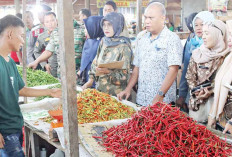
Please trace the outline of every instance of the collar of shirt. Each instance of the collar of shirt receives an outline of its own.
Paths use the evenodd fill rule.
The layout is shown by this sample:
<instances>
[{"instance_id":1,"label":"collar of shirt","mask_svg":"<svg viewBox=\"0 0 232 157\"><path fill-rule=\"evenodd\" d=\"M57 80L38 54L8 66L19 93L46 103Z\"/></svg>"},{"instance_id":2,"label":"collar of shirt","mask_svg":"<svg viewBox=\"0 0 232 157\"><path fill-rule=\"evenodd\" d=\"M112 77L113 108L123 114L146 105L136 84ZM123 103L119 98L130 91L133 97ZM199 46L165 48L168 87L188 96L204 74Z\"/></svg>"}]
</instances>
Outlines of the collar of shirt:
<instances>
[{"instance_id":1,"label":"collar of shirt","mask_svg":"<svg viewBox=\"0 0 232 157\"><path fill-rule=\"evenodd\" d=\"M164 37L167 29L166 24L163 29L155 39L151 39L152 34L149 32L147 35L147 36L149 39L151 43L157 40L161 37Z\"/></svg>"}]
</instances>

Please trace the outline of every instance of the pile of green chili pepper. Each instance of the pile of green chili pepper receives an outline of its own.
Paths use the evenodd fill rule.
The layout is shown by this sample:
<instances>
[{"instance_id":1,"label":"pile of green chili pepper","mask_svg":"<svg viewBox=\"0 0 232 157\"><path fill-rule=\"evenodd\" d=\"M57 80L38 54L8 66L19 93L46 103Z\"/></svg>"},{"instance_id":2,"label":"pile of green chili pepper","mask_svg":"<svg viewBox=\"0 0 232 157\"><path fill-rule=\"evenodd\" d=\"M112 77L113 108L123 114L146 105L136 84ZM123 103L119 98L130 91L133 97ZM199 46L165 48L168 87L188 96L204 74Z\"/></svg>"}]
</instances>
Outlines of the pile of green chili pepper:
<instances>
[{"instance_id":1,"label":"pile of green chili pepper","mask_svg":"<svg viewBox=\"0 0 232 157\"><path fill-rule=\"evenodd\" d=\"M135 113L135 110L131 107L125 105L113 98L108 94L100 92L95 89L87 89L85 90L77 96L78 117L78 122L79 124L96 122L107 121L115 119L123 119L131 117L131 115Z\"/></svg>"},{"instance_id":2,"label":"pile of green chili pepper","mask_svg":"<svg viewBox=\"0 0 232 157\"><path fill-rule=\"evenodd\" d=\"M27 86L30 87L38 86L43 85L47 85L52 84L59 83L59 81L51 75L41 70L37 70L27 69ZM22 72L23 68L19 66L17 66L20 76L22 77Z\"/></svg>"},{"instance_id":3,"label":"pile of green chili pepper","mask_svg":"<svg viewBox=\"0 0 232 157\"><path fill-rule=\"evenodd\" d=\"M161 157L170 157L191 156L189 157L198 156L196 157L207 156L207 157L220 156L227 157L232 155L232 146L219 138L211 132L204 126L198 124L192 119L183 114L178 108L165 104L157 103L157 104L144 108L138 113L133 115L127 122L115 127L110 128L110 129L103 132L102 137L93 137L102 139L103 143L107 150L112 152L118 157L126 157L124 156L133 157L144 156L148 157L152 156Z\"/></svg>"}]
</instances>

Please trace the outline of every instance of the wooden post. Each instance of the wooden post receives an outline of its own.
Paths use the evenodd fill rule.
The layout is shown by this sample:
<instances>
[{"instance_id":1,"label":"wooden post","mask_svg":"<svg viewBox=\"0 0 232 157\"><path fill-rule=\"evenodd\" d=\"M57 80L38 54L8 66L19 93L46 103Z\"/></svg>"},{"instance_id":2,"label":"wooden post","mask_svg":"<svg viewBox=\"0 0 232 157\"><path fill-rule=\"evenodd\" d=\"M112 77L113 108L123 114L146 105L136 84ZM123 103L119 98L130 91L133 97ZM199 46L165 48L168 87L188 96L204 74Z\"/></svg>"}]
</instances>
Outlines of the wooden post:
<instances>
[{"instance_id":1,"label":"wooden post","mask_svg":"<svg viewBox=\"0 0 232 157\"><path fill-rule=\"evenodd\" d=\"M16 14L19 13L20 13L20 5L19 0L14 0L15 8Z\"/></svg>"},{"instance_id":2,"label":"wooden post","mask_svg":"<svg viewBox=\"0 0 232 157\"><path fill-rule=\"evenodd\" d=\"M59 35L60 47L59 45L61 72L62 93L63 115L64 128L65 150L65 157L79 157L78 129L77 112L77 106L76 83L75 60L74 46L74 42L73 19L73 10L72 1L62 0L58 0L58 11L59 9L58 16Z\"/></svg>"},{"instance_id":3,"label":"wooden post","mask_svg":"<svg viewBox=\"0 0 232 157\"><path fill-rule=\"evenodd\" d=\"M90 10L90 0L85 0L85 8Z\"/></svg>"},{"instance_id":4,"label":"wooden post","mask_svg":"<svg viewBox=\"0 0 232 157\"><path fill-rule=\"evenodd\" d=\"M137 0L137 20L136 33L138 34L142 29L142 0Z\"/></svg>"},{"instance_id":5,"label":"wooden post","mask_svg":"<svg viewBox=\"0 0 232 157\"><path fill-rule=\"evenodd\" d=\"M22 48L22 52L23 68L23 79L25 83L25 86L27 86L27 71L26 73L27 69L26 71L27 67L27 59L26 44L26 25L24 29L25 34L24 39L24 44ZM23 15L22 13L23 17L23 21L25 25L26 21L26 1L28 0L23 0L22 3L23 11ZM24 98L24 102L26 105L27 101L27 99L25 96Z\"/></svg>"}]
</instances>

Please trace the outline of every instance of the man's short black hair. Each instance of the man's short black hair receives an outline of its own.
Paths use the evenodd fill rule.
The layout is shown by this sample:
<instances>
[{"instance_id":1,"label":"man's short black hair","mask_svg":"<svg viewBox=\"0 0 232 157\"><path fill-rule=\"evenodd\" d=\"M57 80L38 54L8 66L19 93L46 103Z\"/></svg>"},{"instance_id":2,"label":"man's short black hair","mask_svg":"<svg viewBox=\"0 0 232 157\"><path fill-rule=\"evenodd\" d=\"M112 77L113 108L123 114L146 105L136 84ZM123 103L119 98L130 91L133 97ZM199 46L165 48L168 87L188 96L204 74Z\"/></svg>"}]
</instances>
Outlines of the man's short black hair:
<instances>
[{"instance_id":1,"label":"man's short black hair","mask_svg":"<svg viewBox=\"0 0 232 157\"><path fill-rule=\"evenodd\" d=\"M16 16L21 19L22 19L22 14L21 13L17 13Z\"/></svg>"},{"instance_id":2,"label":"man's short black hair","mask_svg":"<svg viewBox=\"0 0 232 157\"><path fill-rule=\"evenodd\" d=\"M53 12L49 12L45 13L44 17L49 15L53 15L56 19L56 14Z\"/></svg>"},{"instance_id":3,"label":"man's short black hair","mask_svg":"<svg viewBox=\"0 0 232 157\"><path fill-rule=\"evenodd\" d=\"M1 19L0 20L0 34L1 36L2 32L9 27L18 27L20 26L24 28L25 25L24 25L23 21L19 18L13 15L8 15L6 16Z\"/></svg>"},{"instance_id":4,"label":"man's short black hair","mask_svg":"<svg viewBox=\"0 0 232 157\"><path fill-rule=\"evenodd\" d=\"M91 11L89 9L83 8L85 9L81 9L81 13L87 17L91 16Z\"/></svg>"},{"instance_id":5,"label":"man's short black hair","mask_svg":"<svg viewBox=\"0 0 232 157\"><path fill-rule=\"evenodd\" d=\"M113 8L115 12L117 10L117 6L115 2L113 1L108 1L104 4L107 5L111 5Z\"/></svg>"}]
</instances>

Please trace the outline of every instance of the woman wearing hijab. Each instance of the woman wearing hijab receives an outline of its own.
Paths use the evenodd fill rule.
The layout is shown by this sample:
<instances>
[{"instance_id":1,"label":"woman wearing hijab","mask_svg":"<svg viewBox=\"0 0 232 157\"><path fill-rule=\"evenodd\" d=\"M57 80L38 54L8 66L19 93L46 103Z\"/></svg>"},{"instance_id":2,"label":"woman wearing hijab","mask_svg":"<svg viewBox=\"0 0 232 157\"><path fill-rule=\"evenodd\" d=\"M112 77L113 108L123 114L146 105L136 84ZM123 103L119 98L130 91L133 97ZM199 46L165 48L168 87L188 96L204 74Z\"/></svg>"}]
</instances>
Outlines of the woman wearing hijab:
<instances>
[{"instance_id":1,"label":"woman wearing hijab","mask_svg":"<svg viewBox=\"0 0 232 157\"><path fill-rule=\"evenodd\" d=\"M193 51L192 56L190 60L186 76L187 81L189 85L190 93L189 107L190 107L189 115L193 118L199 122L206 122L208 118L209 111L213 100L213 95L214 81L216 73L218 69L221 65L226 55L229 51L227 40L227 35L226 26L223 22L219 20L215 20L214 22L206 23L203 27L203 40L204 44L203 44L198 48Z\"/></svg>"},{"instance_id":2,"label":"woman wearing hijab","mask_svg":"<svg viewBox=\"0 0 232 157\"><path fill-rule=\"evenodd\" d=\"M82 54L81 63L80 72L79 72L82 79L82 82L78 83L81 85L85 84L89 79L89 77L88 73L91 67L92 62L94 59L96 55L99 44L101 40L101 39L104 35L103 31L100 25L101 19L102 21L103 16L91 16L88 18L83 20L85 25L85 30L87 38L84 45Z\"/></svg>"},{"instance_id":3,"label":"woman wearing hijab","mask_svg":"<svg viewBox=\"0 0 232 157\"><path fill-rule=\"evenodd\" d=\"M225 85L231 85L232 81L232 53L229 53L229 54L225 59L221 67L217 73L216 76L215 81L214 96L214 100L208 119L208 126L213 128L218 120L220 124L225 127L224 133L226 133L226 131L230 131L231 134L232 132L232 124L231 107L232 107L227 101L229 92L228 88L225 87ZM229 40L228 45L231 52L232 42L231 40L232 36L232 20L230 20L226 22L229 33Z\"/></svg>"},{"instance_id":4,"label":"woman wearing hijab","mask_svg":"<svg viewBox=\"0 0 232 157\"><path fill-rule=\"evenodd\" d=\"M129 77L130 67L131 63L132 53L131 47L129 39L125 37L120 35L123 30L124 24L124 18L122 14L114 12L108 14L103 18L101 22L101 26L105 35L100 44L98 48L97 54L93 62L89 75L90 79L82 88L85 89L92 86L93 82L96 81L96 87L99 91L110 94L115 96L126 88ZM122 69L117 69L99 68L99 64L111 63L117 61L124 61Z\"/></svg>"},{"instance_id":5,"label":"woman wearing hijab","mask_svg":"<svg viewBox=\"0 0 232 157\"><path fill-rule=\"evenodd\" d=\"M186 23L186 24L191 32L192 32L189 37L186 44L184 49L183 62L184 65L181 77L179 89L179 97L176 102L177 104L183 111L188 112L188 106L187 106L189 98L189 89L187 81L185 76L186 76L187 69L189 64L189 61L192 55L192 51L201 46L203 42L202 35L202 28L204 23L214 21L214 15L211 13L207 11L203 11L201 12L197 13L199 14L194 13L190 15L185 19Z\"/></svg>"}]
</instances>

